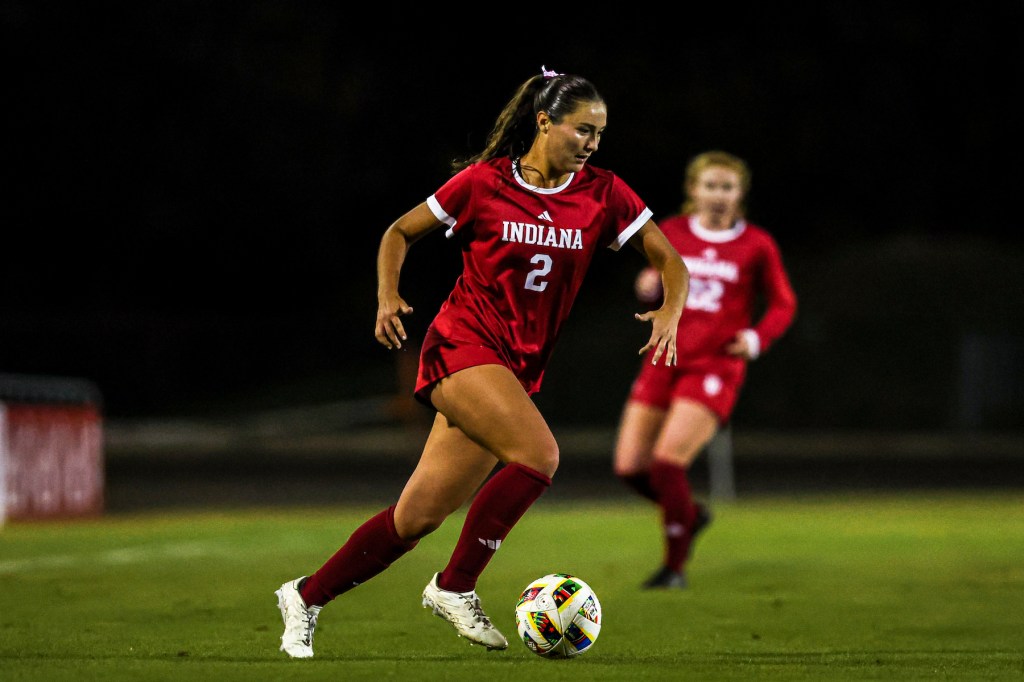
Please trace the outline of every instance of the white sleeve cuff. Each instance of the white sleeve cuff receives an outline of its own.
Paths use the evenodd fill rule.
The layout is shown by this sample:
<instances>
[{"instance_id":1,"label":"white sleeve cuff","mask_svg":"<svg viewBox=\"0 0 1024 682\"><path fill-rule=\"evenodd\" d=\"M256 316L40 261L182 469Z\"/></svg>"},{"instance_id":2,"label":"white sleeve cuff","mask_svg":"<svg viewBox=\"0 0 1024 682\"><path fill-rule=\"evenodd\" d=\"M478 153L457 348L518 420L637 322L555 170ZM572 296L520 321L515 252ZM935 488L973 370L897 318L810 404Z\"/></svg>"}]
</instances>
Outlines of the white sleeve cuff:
<instances>
[{"instance_id":1,"label":"white sleeve cuff","mask_svg":"<svg viewBox=\"0 0 1024 682\"><path fill-rule=\"evenodd\" d=\"M761 346L759 335L752 329L743 329L740 333L746 341L751 361L752 360L760 356Z\"/></svg>"}]
</instances>

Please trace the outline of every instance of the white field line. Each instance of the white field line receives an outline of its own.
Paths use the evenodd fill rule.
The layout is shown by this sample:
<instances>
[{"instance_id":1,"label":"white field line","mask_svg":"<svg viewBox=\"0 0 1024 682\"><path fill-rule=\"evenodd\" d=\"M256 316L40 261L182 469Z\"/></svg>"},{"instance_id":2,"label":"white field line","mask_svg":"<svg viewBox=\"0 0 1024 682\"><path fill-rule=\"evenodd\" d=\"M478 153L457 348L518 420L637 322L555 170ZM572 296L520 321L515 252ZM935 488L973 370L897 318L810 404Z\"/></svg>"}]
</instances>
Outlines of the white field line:
<instances>
[{"instance_id":1,"label":"white field line","mask_svg":"<svg viewBox=\"0 0 1024 682\"><path fill-rule=\"evenodd\" d=\"M66 555L54 555L12 560L0 560L0 574L15 574L46 569L104 565L117 566L151 562L171 558L176 559L206 557L218 554L226 554L225 550L212 544L193 542L111 549L100 552Z\"/></svg>"}]
</instances>

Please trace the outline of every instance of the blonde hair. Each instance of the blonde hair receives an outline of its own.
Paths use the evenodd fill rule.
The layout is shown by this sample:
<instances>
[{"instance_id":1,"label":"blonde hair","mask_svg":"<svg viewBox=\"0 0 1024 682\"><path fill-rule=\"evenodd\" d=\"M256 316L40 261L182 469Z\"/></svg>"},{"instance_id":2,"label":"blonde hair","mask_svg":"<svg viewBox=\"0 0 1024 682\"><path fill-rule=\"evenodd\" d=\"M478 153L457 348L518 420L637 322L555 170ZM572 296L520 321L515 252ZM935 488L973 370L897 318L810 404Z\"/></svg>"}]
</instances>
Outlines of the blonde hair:
<instances>
[{"instance_id":1,"label":"blonde hair","mask_svg":"<svg viewBox=\"0 0 1024 682\"><path fill-rule=\"evenodd\" d=\"M698 181L700 174L705 170L712 167L723 167L738 173L744 198L738 207L738 215L745 218L746 208L745 198L750 188L752 176L749 166L743 159L724 151L718 150L711 150L700 154L692 158L686 167L683 186L685 197L681 210L683 214L691 214L695 209L695 204L690 195L690 190Z\"/></svg>"}]
</instances>

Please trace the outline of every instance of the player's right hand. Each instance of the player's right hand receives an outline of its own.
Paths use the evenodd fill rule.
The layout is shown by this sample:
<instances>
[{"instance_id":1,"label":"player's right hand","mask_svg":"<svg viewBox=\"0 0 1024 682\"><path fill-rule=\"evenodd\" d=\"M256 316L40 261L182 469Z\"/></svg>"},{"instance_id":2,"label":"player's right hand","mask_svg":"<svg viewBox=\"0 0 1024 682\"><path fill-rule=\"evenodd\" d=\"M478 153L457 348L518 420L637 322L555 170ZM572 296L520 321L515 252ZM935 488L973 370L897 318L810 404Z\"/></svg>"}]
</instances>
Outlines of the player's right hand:
<instances>
[{"instance_id":1,"label":"player's right hand","mask_svg":"<svg viewBox=\"0 0 1024 682\"><path fill-rule=\"evenodd\" d=\"M414 310L396 293L378 297L378 308L375 327L375 336L377 341L389 349L402 347L402 341L408 339L399 316L411 314Z\"/></svg>"}]
</instances>

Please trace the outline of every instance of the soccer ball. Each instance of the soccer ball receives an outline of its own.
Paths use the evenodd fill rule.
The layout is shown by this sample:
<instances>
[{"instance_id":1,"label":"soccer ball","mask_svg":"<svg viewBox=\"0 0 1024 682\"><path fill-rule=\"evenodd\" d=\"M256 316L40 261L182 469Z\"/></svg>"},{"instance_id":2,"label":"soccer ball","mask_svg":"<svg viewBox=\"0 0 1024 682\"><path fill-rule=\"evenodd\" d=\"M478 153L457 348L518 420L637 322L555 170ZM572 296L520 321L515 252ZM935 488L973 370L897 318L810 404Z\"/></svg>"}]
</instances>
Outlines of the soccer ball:
<instances>
[{"instance_id":1,"label":"soccer ball","mask_svg":"<svg viewBox=\"0 0 1024 682\"><path fill-rule=\"evenodd\" d=\"M522 592L515 609L516 626L521 640L534 653L547 658L569 658L577 656L589 650L599 635L602 623L602 610L597 596L589 585L578 577L562 573L546 575L532 582Z\"/></svg>"}]
</instances>

